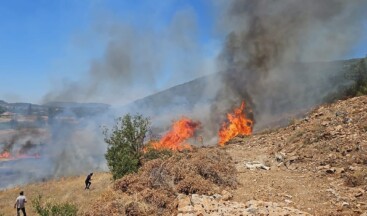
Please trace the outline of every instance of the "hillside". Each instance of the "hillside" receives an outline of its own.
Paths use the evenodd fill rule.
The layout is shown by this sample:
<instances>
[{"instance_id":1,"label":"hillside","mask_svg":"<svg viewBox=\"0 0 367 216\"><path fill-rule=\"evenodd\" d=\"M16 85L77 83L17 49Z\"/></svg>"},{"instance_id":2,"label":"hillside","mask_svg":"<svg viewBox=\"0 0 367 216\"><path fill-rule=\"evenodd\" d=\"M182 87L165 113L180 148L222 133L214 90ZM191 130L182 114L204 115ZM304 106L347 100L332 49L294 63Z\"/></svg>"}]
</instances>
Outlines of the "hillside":
<instances>
[{"instance_id":1,"label":"hillside","mask_svg":"<svg viewBox=\"0 0 367 216\"><path fill-rule=\"evenodd\" d=\"M48 199L75 202L80 208L83 215L170 215L174 214L182 215L268 215L367 215L367 95L317 107L303 118L291 121L288 126L261 132L248 137L237 137L224 147L198 148L191 152L177 153L166 159L158 159L145 163L139 172L112 183L108 174L96 174L91 191L83 191L83 176L28 185L0 192L0 208L6 216L14 213L12 203L21 188L31 198L41 192Z\"/></svg>"}]
</instances>

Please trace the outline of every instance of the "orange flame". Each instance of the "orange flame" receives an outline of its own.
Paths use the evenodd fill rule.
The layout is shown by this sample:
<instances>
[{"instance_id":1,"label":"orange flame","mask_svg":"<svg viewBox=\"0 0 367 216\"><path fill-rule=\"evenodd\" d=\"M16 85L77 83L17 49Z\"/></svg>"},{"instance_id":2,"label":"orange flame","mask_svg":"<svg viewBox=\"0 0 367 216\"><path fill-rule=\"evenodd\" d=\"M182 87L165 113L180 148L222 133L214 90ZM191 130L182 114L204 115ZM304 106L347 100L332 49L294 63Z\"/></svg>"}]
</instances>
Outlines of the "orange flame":
<instances>
[{"instance_id":1,"label":"orange flame","mask_svg":"<svg viewBox=\"0 0 367 216\"><path fill-rule=\"evenodd\" d=\"M182 117L181 119L173 123L171 130L160 139L160 141L154 141L150 144L152 148L157 150L166 149L177 151L185 150L185 149L189 150L193 150L190 144L185 142L194 135L195 130L200 126L200 122L196 122L186 117Z\"/></svg>"},{"instance_id":2,"label":"orange flame","mask_svg":"<svg viewBox=\"0 0 367 216\"><path fill-rule=\"evenodd\" d=\"M0 154L0 160L3 159L11 159L11 160L15 159L19 159L34 158L39 159L40 157L41 156L37 153L33 154L18 154L15 156L8 152L9 151L4 151L4 152Z\"/></svg>"},{"instance_id":3,"label":"orange flame","mask_svg":"<svg viewBox=\"0 0 367 216\"><path fill-rule=\"evenodd\" d=\"M6 159L11 158L11 154L9 152L5 151L4 152L0 154L0 159Z\"/></svg>"},{"instance_id":4,"label":"orange flame","mask_svg":"<svg viewBox=\"0 0 367 216\"><path fill-rule=\"evenodd\" d=\"M239 108L235 108L233 113L228 113L227 116L228 122L223 123L219 132L219 145L224 146L226 142L227 142L234 137L238 135L251 135L252 133L253 125L253 121L247 118L245 112L245 102L242 102L240 107Z\"/></svg>"}]
</instances>

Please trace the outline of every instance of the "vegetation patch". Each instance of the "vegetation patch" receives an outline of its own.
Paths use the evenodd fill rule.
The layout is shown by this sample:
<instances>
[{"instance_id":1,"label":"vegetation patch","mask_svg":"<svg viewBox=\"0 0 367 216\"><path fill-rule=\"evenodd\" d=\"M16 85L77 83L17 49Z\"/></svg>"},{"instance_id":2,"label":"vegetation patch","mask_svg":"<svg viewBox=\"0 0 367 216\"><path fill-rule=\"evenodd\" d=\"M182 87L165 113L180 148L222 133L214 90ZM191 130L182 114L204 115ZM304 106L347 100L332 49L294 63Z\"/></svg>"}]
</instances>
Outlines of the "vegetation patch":
<instances>
[{"instance_id":1,"label":"vegetation patch","mask_svg":"<svg viewBox=\"0 0 367 216\"><path fill-rule=\"evenodd\" d=\"M212 195L220 192L226 188L236 188L237 185L235 169L231 162L231 158L224 150L216 148L202 148L200 149L195 149L191 152L175 152L172 156L165 158L160 158L147 161L139 170L138 173L131 173L116 181L114 185L115 193L119 193L134 198L134 203L127 204L125 203L123 208L126 215L173 215L177 210L176 196L181 193L186 194L197 194ZM96 202L93 212L87 215L101 215L100 208ZM110 210L115 212L118 210Z\"/></svg>"},{"instance_id":2,"label":"vegetation patch","mask_svg":"<svg viewBox=\"0 0 367 216\"><path fill-rule=\"evenodd\" d=\"M71 203L42 203L41 199L43 198L40 194L39 196L32 200L32 205L36 211L37 214L41 216L76 216L78 212L78 210L77 206Z\"/></svg>"}]
</instances>

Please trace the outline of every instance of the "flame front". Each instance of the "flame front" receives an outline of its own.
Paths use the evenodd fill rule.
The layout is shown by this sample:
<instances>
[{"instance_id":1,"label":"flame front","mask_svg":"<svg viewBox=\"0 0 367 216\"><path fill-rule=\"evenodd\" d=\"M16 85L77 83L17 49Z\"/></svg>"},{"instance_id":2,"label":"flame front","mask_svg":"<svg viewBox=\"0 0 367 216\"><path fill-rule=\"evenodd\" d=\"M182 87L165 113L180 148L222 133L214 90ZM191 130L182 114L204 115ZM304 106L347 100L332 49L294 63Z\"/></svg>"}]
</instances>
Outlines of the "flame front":
<instances>
[{"instance_id":1,"label":"flame front","mask_svg":"<svg viewBox=\"0 0 367 216\"><path fill-rule=\"evenodd\" d=\"M176 151L180 151L186 149L191 150L192 148L190 144L186 142L187 140L188 139L194 136L195 130L199 128L200 124L199 122L196 122L186 117L182 117L181 119L173 123L171 130L166 134L158 141L153 142L150 144L152 148L159 150L163 149L167 149Z\"/></svg>"},{"instance_id":2,"label":"flame front","mask_svg":"<svg viewBox=\"0 0 367 216\"><path fill-rule=\"evenodd\" d=\"M9 152L5 151L4 152L0 154L0 159L6 159L11 158L11 154Z\"/></svg>"},{"instance_id":3,"label":"flame front","mask_svg":"<svg viewBox=\"0 0 367 216\"><path fill-rule=\"evenodd\" d=\"M223 146L227 142L234 137L238 135L251 135L252 133L253 126L253 122L252 120L247 118L245 112L245 104L246 103L242 102L240 107L236 108L235 108L233 113L228 113L227 116L228 122L223 123L219 132L219 145Z\"/></svg>"},{"instance_id":4,"label":"flame front","mask_svg":"<svg viewBox=\"0 0 367 216\"><path fill-rule=\"evenodd\" d=\"M36 158L36 159L40 158L40 155L38 153L32 154L19 154L19 153L15 155L15 156L8 152L9 151L4 151L4 152L0 154L0 160L2 159L6 160L5 159L13 160L15 159L19 159Z\"/></svg>"}]
</instances>

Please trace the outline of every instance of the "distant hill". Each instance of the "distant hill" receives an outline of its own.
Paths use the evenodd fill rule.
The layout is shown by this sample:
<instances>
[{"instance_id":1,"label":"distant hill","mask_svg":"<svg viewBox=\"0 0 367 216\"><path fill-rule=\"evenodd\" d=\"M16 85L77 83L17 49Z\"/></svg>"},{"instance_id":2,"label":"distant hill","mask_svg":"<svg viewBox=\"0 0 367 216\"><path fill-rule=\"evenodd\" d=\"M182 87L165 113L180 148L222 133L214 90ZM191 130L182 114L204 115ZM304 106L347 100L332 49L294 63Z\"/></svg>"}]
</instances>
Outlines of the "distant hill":
<instances>
[{"instance_id":1,"label":"distant hill","mask_svg":"<svg viewBox=\"0 0 367 216\"><path fill-rule=\"evenodd\" d=\"M277 118L287 113L294 113L328 101L330 102L343 96L343 91L354 82L346 76L351 65L361 59L351 59L349 60L343 60L327 62L319 62L297 63L291 65L286 69L292 71L291 78L293 87L299 85L299 92L289 92L287 87L277 89L285 94L279 93L273 96L269 102L274 104L274 109L262 111L262 114L266 114L268 119L272 118ZM123 107L124 112L137 112L145 114L149 116L162 116L174 113L180 114L185 113L190 113L195 109L203 110L201 105L210 106L217 102L217 93L221 90L222 76L226 76L226 73L222 72L202 77L167 89L162 91L137 100ZM309 76L305 75L305 71L315 77L315 83L308 85L303 84L309 82ZM323 82L328 84L328 86L317 86ZM298 94L304 94L304 98L294 96ZM261 127L262 123L258 121L256 125ZM328 72L325 76L321 76L324 72ZM269 124L268 120L264 121L264 124ZM324 90L317 91L316 87ZM226 93L221 96L227 97Z\"/></svg>"},{"instance_id":2,"label":"distant hill","mask_svg":"<svg viewBox=\"0 0 367 216\"><path fill-rule=\"evenodd\" d=\"M88 103L66 102L52 102L42 105L27 103L20 102L14 103L8 103L0 99L0 107L4 109L8 112L23 115L42 115L47 116L55 114L55 110L59 114L63 113L63 111L68 110L75 114L79 116L91 115L105 112L109 109L110 105L101 103Z\"/></svg>"}]
</instances>

